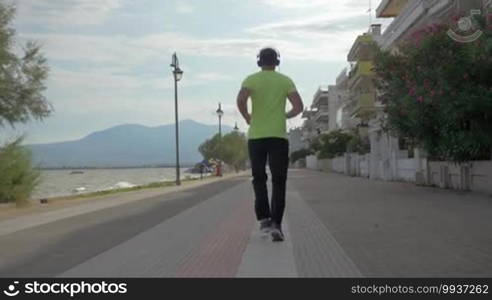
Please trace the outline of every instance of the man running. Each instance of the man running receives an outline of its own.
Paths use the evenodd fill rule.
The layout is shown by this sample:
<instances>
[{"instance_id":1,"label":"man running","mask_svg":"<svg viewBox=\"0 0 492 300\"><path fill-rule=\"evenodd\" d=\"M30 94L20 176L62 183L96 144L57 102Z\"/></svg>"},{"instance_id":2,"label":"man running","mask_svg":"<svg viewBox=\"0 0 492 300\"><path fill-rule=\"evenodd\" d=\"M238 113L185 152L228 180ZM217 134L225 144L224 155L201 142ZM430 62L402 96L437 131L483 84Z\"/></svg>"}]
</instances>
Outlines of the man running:
<instances>
[{"instance_id":1,"label":"man running","mask_svg":"<svg viewBox=\"0 0 492 300\"><path fill-rule=\"evenodd\" d=\"M303 103L294 83L289 77L275 71L276 67L280 64L280 54L275 48L262 48L257 56L257 64L262 70L247 77L243 82L237 98L237 107L249 126L248 135L248 147L252 170L256 217L260 224L260 230L264 233L270 232L273 241L283 241L284 237L281 225L285 207L286 185L289 160L289 147L286 128L286 119L295 117L303 111ZM267 160L272 177L272 191L271 206L268 199L266 166ZM252 113L248 112L247 102L250 97L252 102ZM292 109L286 113L286 98L292 105Z\"/></svg>"}]
</instances>

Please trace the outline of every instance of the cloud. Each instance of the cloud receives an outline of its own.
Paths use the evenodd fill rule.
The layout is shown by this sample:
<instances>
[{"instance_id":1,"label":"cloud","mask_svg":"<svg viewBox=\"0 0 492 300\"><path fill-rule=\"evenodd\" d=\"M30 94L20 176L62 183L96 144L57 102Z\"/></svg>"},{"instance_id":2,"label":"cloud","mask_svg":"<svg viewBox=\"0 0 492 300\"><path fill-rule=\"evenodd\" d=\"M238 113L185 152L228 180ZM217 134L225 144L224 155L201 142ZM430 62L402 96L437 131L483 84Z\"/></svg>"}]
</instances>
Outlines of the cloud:
<instances>
[{"instance_id":1,"label":"cloud","mask_svg":"<svg viewBox=\"0 0 492 300\"><path fill-rule=\"evenodd\" d=\"M226 39L216 38L208 39L195 36L168 32L151 34L136 38L132 38L122 35L105 36L99 35L65 34L50 33L24 34L19 35L24 40L35 40L43 44L43 51L50 61L57 61L90 64L120 65L129 68L150 63L154 64L156 60L169 56L175 51L195 56L222 57L252 56L262 45L271 43L273 39L263 38L242 38ZM282 44L289 44L285 40Z\"/></svg>"},{"instance_id":2,"label":"cloud","mask_svg":"<svg viewBox=\"0 0 492 300\"><path fill-rule=\"evenodd\" d=\"M207 82L208 81L221 81L230 80L234 79L230 76L222 74L210 72L207 72L196 75L196 77L198 80Z\"/></svg>"},{"instance_id":3,"label":"cloud","mask_svg":"<svg viewBox=\"0 0 492 300\"><path fill-rule=\"evenodd\" d=\"M217 99L209 99L209 93L215 94L223 101L224 121L232 126L237 119L240 127L244 125L234 105L231 83L234 75L226 65L207 65L218 58L253 59L260 48L269 44L280 49L283 62L309 60L316 69L304 68L315 80L327 66L326 62L344 62L349 49L356 37L368 28L367 0L312 0L308 1L290 0L255 0L259 8L268 12L271 7L275 12L267 23L254 16L225 32L211 28L203 35L176 22L166 21L167 27L141 26L146 31L132 35L122 29L120 33L113 31L126 20L118 18L123 14L131 15L133 11L121 6L131 0L18 0L18 18L23 29L31 28L30 32L18 30L22 40L33 39L41 42L52 69L48 84L48 98L54 102L56 112L51 129L79 120L95 114L94 122L85 122L86 130L95 126L102 128L122 122L134 122L150 125L172 120L173 80L170 75L169 63L170 55L175 51L188 58L183 66L185 75L179 87L202 87L195 89L184 89L180 95L180 112L182 118L190 118L213 124L217 121L215 113ZM206 25L207 15L198 10L198 3L187 0L168 1L169 13L189 14L179 19L197 18ZM104 34L109 18L119 21L110 35ZM154 10L148 14L164 15L166 11ZM298 86L301 91L312 89L309 85ZM199 61L200 65L191 65L191 61ZM173 28L180 28L181 32L172 32ZM306 74L291 74L299 78ZM231 0L229 5L240 5Z\"/></svg>"},{"instance_id":4,"label":"cloud","mask_svg":"<svg viewBox=\"0 0 492 300\"><path fill-rule=\"evenodd\" d=\"M255 38L270 38L286 46L283 57L288 57L292 59L307 59L317 61L341 62L346 60L346 56L356 37L369 29L369 3L364 0L320 0L306 1L284 0L258 0L265 4L295 12L295 15L304 15L301 17L293 18L290 14L282 20L257 25L244 30ZM373 18L373 23L381 23L385 26L389 21ZM309 13L298 14L299 9L309 9ZM290 44L285 45L282 41L290 41ZM373 2L373 9L379 3ZM374 15L374 9L371 13Z\"/></svg>"},{"instance_id":5,"label":"cloud","mask_svg":"<svg viewBox=\"0 0 492 300\"><path fill-rule=\"evenodd\" d=\"M351 13L353 14L342 16L322 15L308 18L304 18L300 20L284 21L259 25L248 29L247 32L259 35L278 37L284 34L296 35L298 38L302 39L308 37L304 34L311 34L332 35L342 32L356 29L360 31L366 29L369 24L365 15L360 13Z\"/></svg>"},{"instance_id":6,"label":"cloud","mask_svg":"<svg viewBox=\"0 0 492 300\"><path fill-rule=\"evenodd\" d=\"M102 91L121 92L121 90L146 89L150 88L155 90L162 89L166 89L172 87L171 83L173 79L170 75L166 78L146 78L136 75L127 75L115 74L110 70L106 70L103 68L96 68L85 71L74 71L58 68L53 68L50 77L49 87L58 90L69 89L71 90L76 89L82 94L89 94L96 91Z\"/></svg>"},{"instance_id":7,"label":"cloud","mask_svg":"<svg viewBox=\"0 0 492 300\"><path fill-rule=\"evenodd\" d=\"M22 0L17 2L17 7L18 19L24 22L29 23L52 27L59 26L65 26L69 24L77 26L90 25L97 25L103 23L111 14L111 12L120 7L122 0L35 0Z\"/></svg>"},{"instance_id":8,"label":"cloud","mask_svg":"<svg viewBox=\"0 0 492 300\"><path fill-rule=\"evenodd\" d=\"M154 97L158 95L170 94L174 84L173 78L167 74L161 77L157 76L153 77L140 74L124 75L112 73L111 69L100 68L83 71L74 71L57 68L53 68L48 83L48 91L50 96L54 96L54 104L57 111L74 112L72 108L75 103L79 106L83 106L86 114L89 111L112 112L124 103L133 104L141 98ZM208 84L212 82L228 80L232 79L225 75L209 72L187 75L180 84L181 88L195 87ZM121 99L127 99L125 102Z\"/></svg>"},{"instance_id":9,"label":"cloud","mask_svg":"<svg viewBox=\"0 0 492 300\"><path fill-rule=\"evenodd\" d=\"M369 4L368 0L311 0L307 1L291 0L259 0L261 3L277 8L297 10L302 9L312 9L318 11L323 10L329 12L333 12L338 11L342 13L345 13L349 11L361 10L366 10L369 8ZM373 1L373 8L381 1Z\"/></svg>"},{"instance_id":10,"label":"cloud","mask_svg":"<svg viewBox=\"0 0 492 300\"><path fill-rule=\"evenodd\" d=\"M307 1L291 0L261 0L263 3L271 6L290 9L309 8L311 8L323 6L327 6L329 5L327 0L311 0ZM329 2L335 2L333 0Z\"/></svg>"},{"instance_id":11,"label":"cloud","mask_svg":"<svg viewBox=\"0 0 492 300\"><path fill-rule=\"evenodd\" d=\"M209 39L200 37L169 32L148 35L138 38L131 38L124 36L96 36L73 34L22 34L23 39L30 39L38 41L43 45L43 51L50 61L61 62L70 62L90 66L103 64L107 67L120 68L121 71L129 71L136 67L148 64L154 64L176 51L187 55L199 57L242 57L247 58L254 57L259 49L266 45L272 45L280 49L285 49L282 56L301 60L308 59L318 61L331 61L332 57L328 55L320 55L319 51L326 52L330 50L327 46L338 48L340 47L332 41L324 41L314 35L320 32L307 32L307 28L302 29L288 28L289 25L282 26L274 25L264 25L264 27L251 28L249 32L251 36L243 38L215 38ZM322 33L324 38L332 37L336 39L348 35L353 39L361 30L346 31L343 35L336 33ZM294 39L286 35L295 34L298 30L304 30L304 38Z\"/></svg>"}]
</instances>

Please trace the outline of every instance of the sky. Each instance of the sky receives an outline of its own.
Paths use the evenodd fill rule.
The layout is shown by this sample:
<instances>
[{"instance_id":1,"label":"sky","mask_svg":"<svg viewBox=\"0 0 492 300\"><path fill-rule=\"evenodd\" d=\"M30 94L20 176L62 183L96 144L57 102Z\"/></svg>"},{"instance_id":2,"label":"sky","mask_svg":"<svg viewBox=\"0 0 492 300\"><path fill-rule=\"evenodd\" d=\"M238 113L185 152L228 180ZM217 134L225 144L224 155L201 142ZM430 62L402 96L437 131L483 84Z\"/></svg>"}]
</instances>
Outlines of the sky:
<instances>
[{"instance_id":1,"label":"sky","mask_svg":"<svg viewBox=\"0 0 492 300\"><path fill-rule=\"evenodd\" d=\"M179 120L191 119L206 124L218 124L215 112L220 101L224 112L223 123L232 126L236 123L243 132L247 126L236 109L235 100L242 81L247 75L258 71L256 56L259 49L265 46L275 46L281 53L280 71L293 79L306 105L310 105L314 94L320 85L334 84L336 77L347 66L346 57L351 46L358 35L367 31L370 23L369 0L110 0L18 0L9 2L17 6L17 14L13 24L16 31L19 46L31 39L40 43L50 66L50 72L45 95L54 108L53 114L41 122L35 121L6 131L8 139L21 134L26 134L25 143L45 143L79 139L93 132L122 124L138 124L153 126L174 123L174 85L170 65L172 53L176 51L184 74L179 84ZM374 18L374 11L382 0L372 0L372 22L387 25L391 20ZM288 121L289 128L300 126L303 120L299 117Z\"/></svg>"}]
</instances>

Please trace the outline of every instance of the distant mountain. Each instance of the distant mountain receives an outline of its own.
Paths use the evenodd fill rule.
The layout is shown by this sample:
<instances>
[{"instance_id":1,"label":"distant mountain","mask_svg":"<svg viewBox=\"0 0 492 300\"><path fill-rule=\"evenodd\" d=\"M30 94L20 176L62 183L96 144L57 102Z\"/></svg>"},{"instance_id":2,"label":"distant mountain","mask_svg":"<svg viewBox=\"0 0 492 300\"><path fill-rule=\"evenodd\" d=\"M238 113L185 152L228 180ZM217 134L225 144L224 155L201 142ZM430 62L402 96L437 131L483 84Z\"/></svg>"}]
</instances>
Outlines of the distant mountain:
<instances>
[{"instance_id":1,"label":"distant mountain","mask_svg":"<svg viewBox=\"0 0 492 300\"><path fill-rule=\"evenodd\" d=\"M175 125L171 124L155 127L149 127L131 124L117 126L101 131L93 133L79 140L56 143L26 145L32 150L34 164L44 168L79 167L125 167L159 165L175 165ZM184 120L179 123L180 151L180 161L183 165L196 163L202 159L197 146L218 132L218 126L201 124L191 120ZM227 133L233 129L229 126L222 126L223 132Z\"/></svg>"}]
</instances>

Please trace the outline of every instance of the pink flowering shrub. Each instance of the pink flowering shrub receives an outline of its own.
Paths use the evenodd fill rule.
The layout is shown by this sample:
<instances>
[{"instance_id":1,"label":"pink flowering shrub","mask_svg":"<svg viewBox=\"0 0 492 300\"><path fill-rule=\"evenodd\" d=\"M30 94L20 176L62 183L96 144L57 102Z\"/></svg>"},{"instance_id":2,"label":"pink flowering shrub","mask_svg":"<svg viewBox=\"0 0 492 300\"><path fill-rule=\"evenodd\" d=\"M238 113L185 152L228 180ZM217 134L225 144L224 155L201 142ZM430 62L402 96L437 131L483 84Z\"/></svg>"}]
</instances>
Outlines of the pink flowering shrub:
<instances>
[{"instance_id":1,"label":"pink flowering shrub","mask_svg":"<svg viewBox=\"0 0 492 300\"><path fill-rule=\"evenodd\" d=\"M375 61L375 83L381 95L381 99L385 106L387 117L384 122L384 128L397 135L406 138L415 145L424 147L433 159L460 162L491 158L492 140L492 37L490 31L486 30L484 21L484 33L481 38L471 43L459 43L449 37L447 33L449 27L445 25L430 25L416 32L399 46L397 51L386 51L379 49Z\"/></svg>"}]
</instances>

